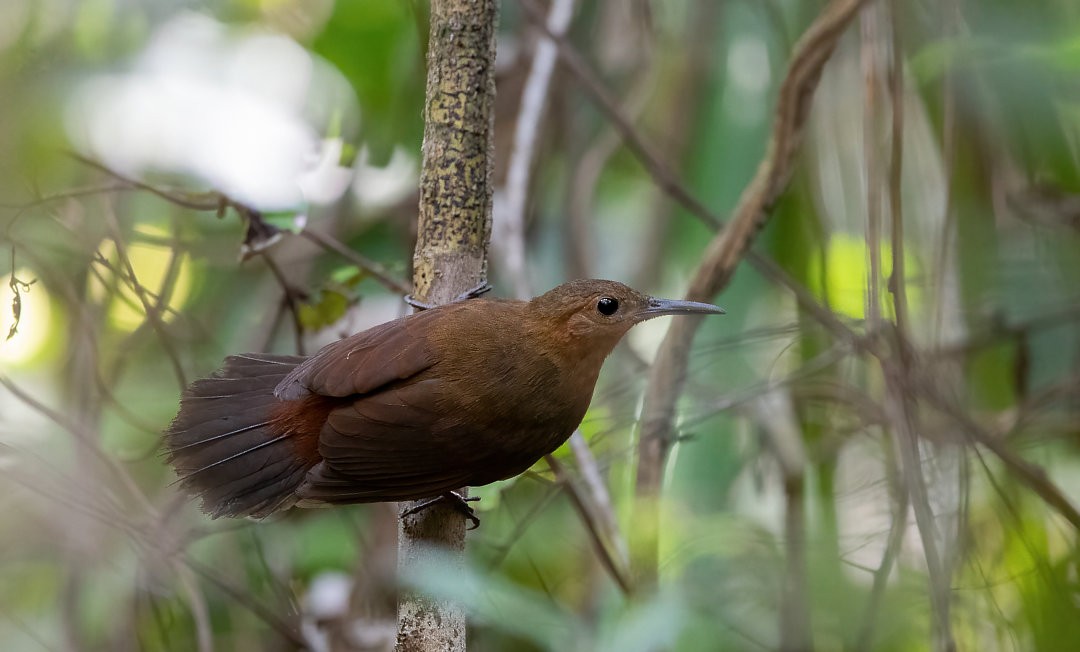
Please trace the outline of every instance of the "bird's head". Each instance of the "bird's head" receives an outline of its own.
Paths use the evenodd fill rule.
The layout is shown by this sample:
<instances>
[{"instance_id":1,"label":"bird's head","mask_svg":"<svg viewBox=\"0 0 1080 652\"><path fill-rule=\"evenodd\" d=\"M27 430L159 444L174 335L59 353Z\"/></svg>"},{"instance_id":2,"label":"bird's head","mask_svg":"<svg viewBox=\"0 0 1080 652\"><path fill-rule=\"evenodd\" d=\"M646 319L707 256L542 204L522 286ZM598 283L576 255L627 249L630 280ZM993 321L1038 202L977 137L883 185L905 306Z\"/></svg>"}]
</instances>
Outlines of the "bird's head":
<instances>
[{"instance_id":1,"label":"bird's head","mask_svg":"<svg viewBox=\"0 0 1080 652\"><path fill-rule=\"evenodd\" d=\"M556 287L530 301L527 310L529 317L539 328L538 336L552 338L565 351L591 357L598 354L605 358L632 326L648 319L666 315L697 314L724 314L724 310L714 305L691 301L654 298L643 294L621 283L613 281L592 279L572 281Z\"/></svg>"}]
</instances>

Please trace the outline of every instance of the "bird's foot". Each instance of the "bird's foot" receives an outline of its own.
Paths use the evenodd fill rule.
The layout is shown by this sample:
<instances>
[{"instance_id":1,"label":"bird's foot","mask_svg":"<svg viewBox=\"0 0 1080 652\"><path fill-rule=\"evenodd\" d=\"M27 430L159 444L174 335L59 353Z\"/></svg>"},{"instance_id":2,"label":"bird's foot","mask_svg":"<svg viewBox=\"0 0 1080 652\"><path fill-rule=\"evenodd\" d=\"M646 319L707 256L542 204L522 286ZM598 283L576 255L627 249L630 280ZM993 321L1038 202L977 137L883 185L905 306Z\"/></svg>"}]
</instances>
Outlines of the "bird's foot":
<instances>
[{"instance_id":1,"label":"bird's foot","mask_svg":"<svg viewBox=\"0 0 1080 652\"><path fill-rule=\"evenodd\" d=\"M439 496L418 502L401 514L402 518L419 513L438 503L447 503L456 510L461 513L470 521L471 525L468 530L479 528L480 520L474 510L468 503L479 501L480 496L466 497L455 491L450 491Z\"/></svg>"},{"instance_id":2,"label":"bird's foot","mask_svg":"<svg viewBox=\"0 0 1080 652\"><path fill-rule=\"evenodd\" d=\"M456 302L479 297L493 289L493 287L486 280L482 280L480 283L455 297L451 302ZM419 310L426 310L435 307L435 304L418 300L410 294L403 297L404 302Z\"/></svg>"}]
</instances>

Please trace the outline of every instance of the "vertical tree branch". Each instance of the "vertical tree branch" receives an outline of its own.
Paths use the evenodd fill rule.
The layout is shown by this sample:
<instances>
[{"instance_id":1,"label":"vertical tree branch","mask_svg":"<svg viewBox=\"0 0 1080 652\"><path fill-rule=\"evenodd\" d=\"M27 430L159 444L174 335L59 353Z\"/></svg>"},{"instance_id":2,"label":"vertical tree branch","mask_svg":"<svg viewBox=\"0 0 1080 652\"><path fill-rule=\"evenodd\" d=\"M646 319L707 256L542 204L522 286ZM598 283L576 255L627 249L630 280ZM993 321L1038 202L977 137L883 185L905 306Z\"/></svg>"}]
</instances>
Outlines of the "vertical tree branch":
<instances>
[{"instance_id":1,"label":"vertical tree branch","mask_svg":"<svg viewBox=\"0 0 1080 652\"><path fill-rule=\"evenodd\" d=\"M928 570L935 648L942 650L956 650L956 644L951 631L950 604L951 574L947 570L942 544L923 471L919 442L921 428L913 395L907 388L912 361L904 259L904 233L902 207L903 119L903 72L895 1L888 4L890 57L888 78L891 106L890 150L888 193L891 230L892 270L889 285L895 314L896 354L882 360L886 386L886 410L890 413L899 440L901 463L914 512Z\"/></svg>"},{"instance_id":2,"label":"vertical tree branch","mask_svg":"<svg viewBox=\"0 0 1080 652\"><path fill-rule=\"evenodd\" d=\"M922 462L918 438L920 430L913 398L914 393L909 391L905 376L906 368L902 362L883 360L886 386L885 412L896 431L904 480L913 509L927 567L930 590L930 603L936 643L935 649L954 650L955 644L952 638L949 621L949 580L943 577L943 564L939 543L940 539L929 497L929 492L922 468ZM908 344L898 343L899 348Z\"/></svg>"},{"instance_id":3,"label":"vertical tree branch","mask_svg":"<svg viewBox=\"0 0 1080 652\"><path fill-rule=\"evenodd\" d=\"M521 106L517 119L502 208L498 212L502 237L496 238L495 249L503 251L502 262L518 299L527 300L531 294L526 265L525 216L535 145L542 127L550 83L558 56L557 45L547 33L541 32L522 97ZM624 592L628 594L631 589L622 569L628 567L628 554L616 520L609 495L591 451L580 430L575 430L569 441L588 493L579 492L567 473L551 455L546 459L575 505L593 538L601 561ZM569 27L575 8L575 0L554 0L547 15L546 31L561 38ZM608 551L606 540L615 551ZM611 557L617 555L619 566Z\"/></svg>"},{"instance_id":4,"label":"vertical tree branch","mask_svg":"<svg viewBox=\"0 0 1080 652\"><path fill-rule=\"evenodd\" d=\"M501 260L519 298L527 298L532 294L528 279L525 244L525 220L534 154L549 97L549 88L558 55L555 43L545 35L541 35L537 43L527 80L522 95L515 127L513 145L508 166L504 200L501 204L504 237L496 241L496 252L502 251ZM574 12L575 0L553 0L547 19L547 26L553 33L561 35L566 32Z\"/></svg>"},{"instance_id":5,"label":"vertical tree branch","mask_svg":"<svg viewBox=\"0 0 1080 652\"><path fill-rule=\"evenodd\" d=\"M755 417L762 425L767 441L780 468L785 496L784 523L785 569L781 586L779 624L780 634L780 651L793 652L813 649L810 622L810 611L806 554L805 472L807 457L803 437L790 396L785 390L775 390L762 396L756 403Z\"/></svg>"},{"instance_id":6,"label":"vertical tree branch","mask_svg":"<svg viewBox=\"0 0 1080 652\"><path fill-rule=\"evenodd\" d=\"M860 626L854 649L859 650L872 649L875 629L890 575L899 554L908 523L909 499L910 494L897 463L895 449L898 445L895 433L886 435L885 450L886 456L885 465L890 495L894 503L893 516L880 564L873 574L873 583Z\"/></svg>"},{"instance_id":7,"label":"vertical tree branch","mask_svg":"<svg viewBox=\"0 0 1080 652\"><path fill-rule=\"evenodd\" d=\"M861 55L864 79L863 126L863 148L867 218L866 241L869 269L867 285L866 317L870 331L878 330L882 316L880 284L881 273L881 248L882 218L881 213L878 114L880 101L878 83L878 50L880 40L878 34L878 11L876 6L871 6L861 15Z\"/></svg>"},{"instance_id":8,"label":"vertical tree branch","mask_svg":"<svg viewBox=\"0 0 1080 652\"><path fill-rule=\"evenodd\" d=\"M902 210L902 188L904 109L903 65L899 31L897 25L896 4L893 0L889 5L890 40L891 56L889 75L892 114L891 119L891 148L889 170L889 205L891 218L892 270L889 286L893 299L897 329L906 338L909 333L909 325L904 253L904 230Z\"/></svg>"},{"instance_id":9,"label":"vertical tree branch","mask_svg":"<svg viewBox=\"0 0 1080 652\"><path fill-rule=\"evenodd\" d=\"M414 296L421 301L438 304L447 302L485 279L491 228L495 40L497 17L497 0L431 0L424 135L417 242L413 260ZM397 652L461 651L465 650L465 617L462 606L404 591L399 602ZM399 569L406 572L428 560L435 547L454 552L463 563L466 523L459 512L440 506L401 519L399 534Z\"/></svg>"},{"instance_id":10,"label":"vertical tree branch","mask_svg":"<svg viewBox=\"0 0 1080 652\"><path fill-rule=\"evenodd\" d=\"M937 288L932 315L932 339L939 346L943 334L947 310L945 305L949 294L944 290L951 265L950 257L952 236L956 227L955 188L957 150L956 131L956 75L951 55L947 55L947 61L941 82L942 106L941 146L945 168L945 199L941 224L933 265L933 279L929 287ZM946 0L940 6L942 31L941 39L953 39L959 30L960 15L959 0Z\"/></svg>"}]
</instances>

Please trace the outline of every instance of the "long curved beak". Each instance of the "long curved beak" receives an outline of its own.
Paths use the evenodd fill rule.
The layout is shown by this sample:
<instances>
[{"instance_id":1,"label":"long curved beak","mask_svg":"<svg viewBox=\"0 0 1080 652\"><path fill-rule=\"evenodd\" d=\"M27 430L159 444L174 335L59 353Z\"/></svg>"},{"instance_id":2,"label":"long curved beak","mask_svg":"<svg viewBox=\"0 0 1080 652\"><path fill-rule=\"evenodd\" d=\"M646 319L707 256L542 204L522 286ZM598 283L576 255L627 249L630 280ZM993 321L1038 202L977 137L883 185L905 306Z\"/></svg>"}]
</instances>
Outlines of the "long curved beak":
<instances>
[{"instance_id":1,"label":"long curved beak","mask_svg":"<svg viewBox=\"0 0 1080 652\"><path fill-rule=\"evenodd\" d=\"M638 321L666 315L695 314L726 314L725 310L712 304L682 300L661 299L649 297L646 308L639 313Z\"/></svg>"}]
</instances>

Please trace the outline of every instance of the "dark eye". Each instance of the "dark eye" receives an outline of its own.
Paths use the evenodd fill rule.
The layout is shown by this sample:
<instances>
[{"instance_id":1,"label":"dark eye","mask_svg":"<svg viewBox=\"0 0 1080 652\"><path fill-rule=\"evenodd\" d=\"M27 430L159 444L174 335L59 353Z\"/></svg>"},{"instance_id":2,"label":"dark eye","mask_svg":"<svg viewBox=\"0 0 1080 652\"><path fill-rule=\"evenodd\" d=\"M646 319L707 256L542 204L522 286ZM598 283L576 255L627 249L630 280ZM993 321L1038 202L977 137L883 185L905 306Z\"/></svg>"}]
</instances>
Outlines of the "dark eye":
<instances>
[{"instance_id":1,"label":"dark eye","mask_svg":"<svg viewBox=\"0 0 1080 652\"><path fill-rule=\"evenodd\" d=\"M597 302L597 310L602 314L608 316L613 315L618 310L619 304L618 300L610 297L602 297Z\"/></svg>"}]
</instances>

